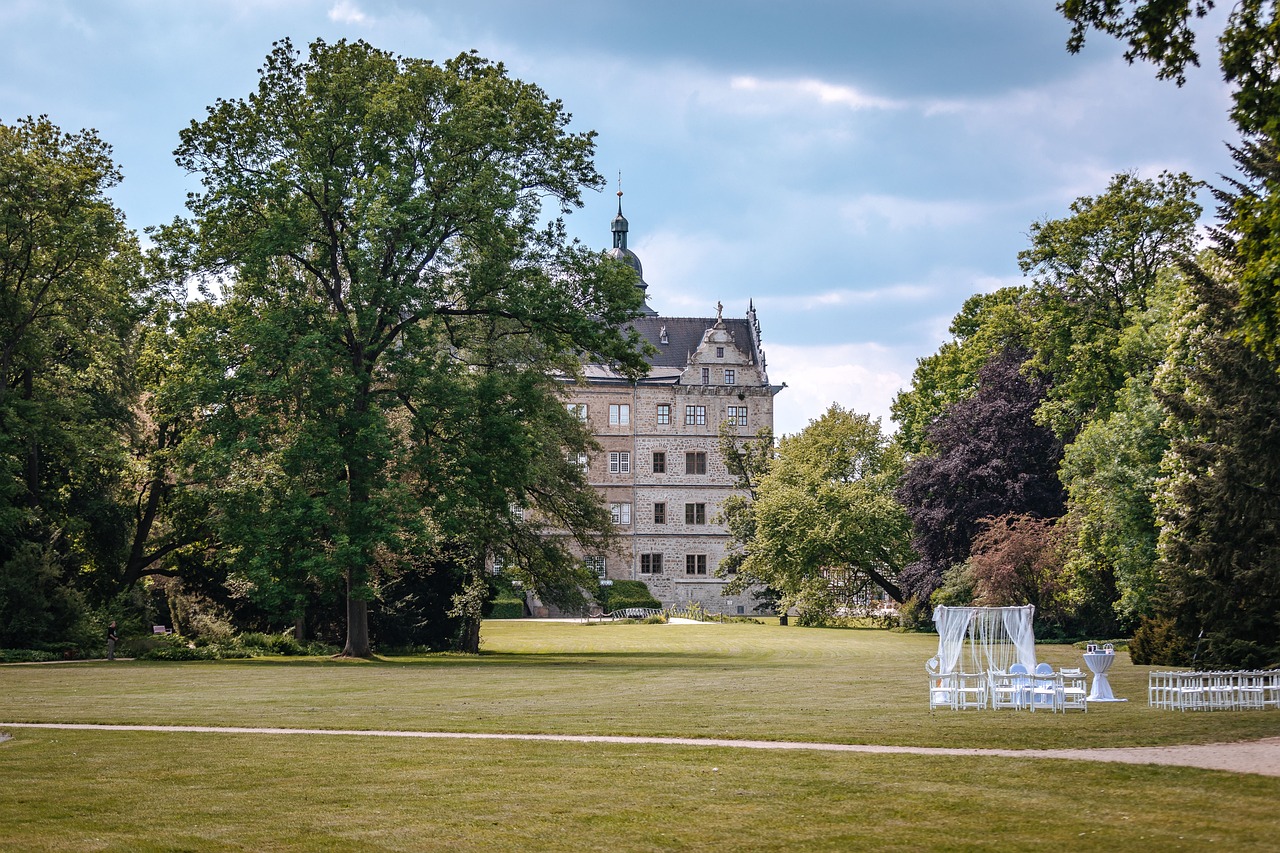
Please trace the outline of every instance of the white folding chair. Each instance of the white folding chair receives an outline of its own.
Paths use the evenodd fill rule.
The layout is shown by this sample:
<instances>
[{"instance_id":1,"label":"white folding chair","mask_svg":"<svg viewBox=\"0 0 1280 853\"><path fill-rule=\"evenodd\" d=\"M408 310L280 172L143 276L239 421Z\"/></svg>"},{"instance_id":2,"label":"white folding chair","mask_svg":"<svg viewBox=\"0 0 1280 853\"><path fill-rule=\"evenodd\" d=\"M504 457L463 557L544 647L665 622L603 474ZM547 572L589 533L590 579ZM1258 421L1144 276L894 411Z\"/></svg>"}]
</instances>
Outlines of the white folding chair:
<instances>
[{"instance_id":1,"label":"white folding chair","mask_svg":"<svg viewBox=\"0 0 1280 853\"><path fill-rule=\"evenodd\" d=\"M1064 711L1069 708L1077 708L1086 711L1088 706L1087 699L1087 678L1079 668L1063 668L1058 675L1061 680L1061 693L1060 706Z\"/></svg>"},{"instance_id":2,"label":"white folding chair","mask_svg":"<svg viewBox=\"0 0 1280 853\"><path fill-rule=\"evenodd\" d=\"M1033 712L1038 708L1047 708L1055 712L1060 709L1062 684L1060 678L1048 663L1040 663L1031 678L1030 707Z\"/></svg>"},{"instance_id":3,"label":"white folding chair","mask_svg":"<svg viewBox=\"0 0 1280 853\"><path fill-rule=\"evenodd\" d=\"M956 674L958 679L956 691L956 708L985 708L987 703L987 675L983 673L966 673L962 672Z\"/></svg>"},{"instance_id":4,"label":"white folding chair","mask_svg":"<svg viewBox=\"0 0 1280 853\"><path fill-rule=\"evenodd\" d=\"M929 709L932 711L938 708L956 709L958 704L958 681L956 673L929 674Z\"/></svg>"},{"instance_id":5,"label":"white folding chair","mask_svg":"<svg viewBox=\"0 0 1280 853\"><path fill-rule=\"evenodd\" d=\"M1240 709L1261 709L1265 707L1265 673L1256 671L1236 673L1235 706Z\"/></svg>"}]
</instances>

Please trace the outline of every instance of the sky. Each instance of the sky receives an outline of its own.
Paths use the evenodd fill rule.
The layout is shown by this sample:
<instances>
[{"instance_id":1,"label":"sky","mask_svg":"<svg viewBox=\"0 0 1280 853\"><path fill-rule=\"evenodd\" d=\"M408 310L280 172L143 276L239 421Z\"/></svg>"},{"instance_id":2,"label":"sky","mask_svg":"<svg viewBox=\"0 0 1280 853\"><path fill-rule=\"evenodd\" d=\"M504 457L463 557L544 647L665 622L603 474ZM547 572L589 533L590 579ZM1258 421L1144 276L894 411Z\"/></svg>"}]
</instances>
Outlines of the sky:
<instances>
[{"instance_id":1,"label":"sky","mask_svg":"<svg viewBox=\"0 0 1280 853\"><path fill-rule=\"evenodd\" d=\"M173 162L179 132L219 98L244 98L256 88L258 70L274 41L287 37L300 49L316 40L360 39L399 55L442 60L473 49L566 104L574 130L596 131L596 168L609 182L566 219L569 233L589 245L609 248L620 173L630 246L643 262L651 306L665 316L713 316L718 301L729 318L757 308L771 382L788 386L775 397L775 430L795 434L833 404L881 418L888 433L893 396L910 384L915 363L947 341L949 323L968 296L1024 281L1016 260L1033 222L1064 217L1076 197L1100 194L1116 172L1154 178L1163 170L1184 171L1215 184L1230 172L1228 94L1213 61L1215 18L1204 22L1203 64L1182 88L1156 79L1151 67L1124 63L1120 44L1095 34L1079 56L1065 52L1069 28L1049 0L650 0L644 3L549 0L0 0L0 122L43 113L68 132L92 126L112 147L125 179L111 194L135 230L171 221L200 184Z\"/></svg>"}]
</instances>

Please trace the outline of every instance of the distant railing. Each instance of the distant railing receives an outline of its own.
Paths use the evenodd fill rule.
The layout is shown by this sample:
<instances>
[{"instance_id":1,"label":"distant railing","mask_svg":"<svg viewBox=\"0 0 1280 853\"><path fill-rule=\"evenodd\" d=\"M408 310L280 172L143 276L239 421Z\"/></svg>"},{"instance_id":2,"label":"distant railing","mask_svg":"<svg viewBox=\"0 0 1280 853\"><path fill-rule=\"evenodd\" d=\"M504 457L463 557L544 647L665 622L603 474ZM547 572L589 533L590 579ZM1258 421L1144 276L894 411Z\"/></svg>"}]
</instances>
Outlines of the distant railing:
<instances>
[{"instance_id":1,"label":"distant railing","mask_svg":"<svg viewBox=\"0 0 1280 853\"><path fill-rule=\"evenodd\" d=\"M709 613L703 608L699 606L673 607L666 608L665 612L668 618L682 618L702 622L723 620L723 616Z\"/></svg>"},{"instance_id":2,"label":"distant railing","mask_svg":"<svg viewBox=\"0 0 1280 853\"><path fill-rule=\"evenodd\" d=\"M649 608L632 607L612 611L604 617L612 620L617 619L631 619L642 620L657 616L663 616L663 611L659 609Z\"/></svg>"}]
</instances>

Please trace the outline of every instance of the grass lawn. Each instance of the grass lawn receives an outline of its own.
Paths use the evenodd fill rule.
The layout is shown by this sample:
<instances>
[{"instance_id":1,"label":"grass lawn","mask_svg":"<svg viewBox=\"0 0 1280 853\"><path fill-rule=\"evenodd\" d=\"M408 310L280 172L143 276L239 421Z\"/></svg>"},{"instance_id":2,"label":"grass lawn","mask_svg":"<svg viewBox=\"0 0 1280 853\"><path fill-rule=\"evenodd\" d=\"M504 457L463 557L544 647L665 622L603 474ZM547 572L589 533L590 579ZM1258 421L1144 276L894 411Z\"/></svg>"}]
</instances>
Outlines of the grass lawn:
<instances>
[{"instance_id":1,"label":"grass lawn","mask_svg":"<svg viewBox=\"0 0 1280 853\"><path fill-rule=\"evenodd\" d=\"M765 752L698 747L12 729L0 749L0 850L310 850L695 849L716 844L745 849L1082 849L1276 849L1280 779L1177 768L1012 759ZM938 746L1044 747L1145 745L1280 736L1280 712L1181 714L1146 707L1146 670L1119 658L1110 679L1123 704L1095 706L1088 713L928 712L923 663L936 649L936 637L739 624L693 626L486 622L481 657L440 656L359 662L284 659L186 663L105 663L0 667L0 720L728 737ZM1040 656L1057 665L1082 662L1073 647L1040 646Z\"/></svg>"}]
</instances>

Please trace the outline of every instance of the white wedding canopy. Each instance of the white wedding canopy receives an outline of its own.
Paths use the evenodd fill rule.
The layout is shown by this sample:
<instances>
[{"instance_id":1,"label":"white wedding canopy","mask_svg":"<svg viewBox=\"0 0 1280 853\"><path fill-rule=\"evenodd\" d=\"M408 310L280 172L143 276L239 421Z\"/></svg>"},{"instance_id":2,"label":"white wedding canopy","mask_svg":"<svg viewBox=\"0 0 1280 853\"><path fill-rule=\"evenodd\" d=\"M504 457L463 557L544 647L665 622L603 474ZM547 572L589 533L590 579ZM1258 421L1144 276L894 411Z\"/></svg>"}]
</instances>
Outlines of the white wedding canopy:
<instances>
[{"instance_id":1,"label":"white wedding canopy","mask_svg":"<svg viewBox=\"0 0 1280 853\"><path fill-rule=\"evenodd\" d=\"M1014 661L1022 663L1030 674L1036 667L1035 641L1032 623L1035 609L1032 604L1014 607L954 607L940 606L935 609L933 617L939 636L938 673L956 672L968 639L969 658L965 662L965 671L977 673L992 670L1005 672Z\"/></svg>"}]
</instances>

